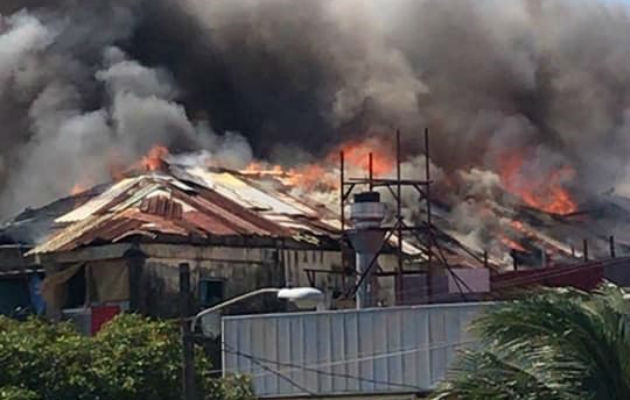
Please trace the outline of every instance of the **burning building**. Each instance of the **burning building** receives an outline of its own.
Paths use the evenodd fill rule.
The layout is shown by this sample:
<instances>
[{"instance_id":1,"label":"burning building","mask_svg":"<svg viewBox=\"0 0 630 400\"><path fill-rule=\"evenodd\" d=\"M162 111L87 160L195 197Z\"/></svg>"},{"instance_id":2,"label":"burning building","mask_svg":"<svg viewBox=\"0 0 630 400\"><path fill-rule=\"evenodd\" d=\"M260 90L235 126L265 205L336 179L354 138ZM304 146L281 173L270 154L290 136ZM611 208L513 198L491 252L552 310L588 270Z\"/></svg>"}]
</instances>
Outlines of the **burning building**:
<instances>
[{"instance_id":1,"label":"burning building","mask_svg":"<svg viewBox=\"0 0 630 400\"><path fill-rule=\"evenodd\" d=\"M410 227L428 215L420 206L405 205L406 217L388 199L383 182L417 184L413 181L378 179L374 167L377 148L364 148L371 163L355 168L350 160L349 170L369 172L369 178L335 182L328 179L327 163L295 170L253 164L241 172L205 165L201 156L172 156L159 145L112 183L99 185L60 199L40 209L28 209L4 225L1 232L4 276L20 278L19 285L44 277L40 289L49 317L58 318L73 311L98 313L129 309L156 316L174 316L177 312L177 266L182 263L191 264L199 307L261 287L315 286L326 291L330 308L351 306L356 291L368 306L446 301L490 291L490 275L516 268L542 268L573 263L587 256L555 236L589 238L592 258L598 256L600 237L594 227L595 218L604 219L606 210L617 218L628 211L611 203L602 211L564 216L532 208L527 204L511 209L496 209L514 230L505 232L500 253L468 246L453 227L452 213L447 202L425 198L432 226L419 226L417 236L410 235ZM339 213L339 191L346 185L368 185L381 192L358 193L347 217ZM13 298L15 305L36 304L25 296ZM264 300L253 308L272 309L279 305ZM391 222L407 220L407 230ZM617 246L620 253L628 252L627 245ZM353 144L351 154L360 146Z\"/></svg>"},{"instance_id":2,"label":"burning building","mask_svg":"<svg viewBox=\"0 0 630 400\"><path fill-rule=\"evenodd\" d=\"M338 153L344 149L347 175L358 179L432 181L429 195L419 201L416 187L373 187L367 182L356 189L378 192L386 210L380 228L389 229L402 219L407 227L392 234L374 274L384 293L428 286L421 274L432 266L495 271L559 266L610 255L610 237L619 256L628 251L629 188L630 72L628 7L618 2L543 1L379 0L371 2L256 0L221 2L182 0L77 2L65 0L6 1L0 7L0 207L5 219L32 205L2 227L4 271L30 275L33 288L45 272L76 271L64 284L81 286L78 303L102 292L92 284L91 262L115 260L121 281L144 282L136 273L161 256L171 262L187 260L202 246L226 249L217 260L242 260L259 279L251 285L278 283L340 286L346 275L328 271L353 269L345 254L343 207L339 203L349 187L339 178ZM136 299L136 290L117 294L134 308L161 298ZM185 257L162 253L159 246L192 246ZM430 158L417 136L428 126L432 133ZM231 274L221 273L227 286L208 284L230 296ZM228 249L259 249L256 256L232 255ZM16 297L27 298L21 283L11 280ZM412 273L396 284L391 271ZM398 302L396 295L386 294L382 304ZM399 127L402 136L398 153L394 133ZM206 160L183 154L202 151ZM179 156L166 162L167 149ZM123 261L144 267L121 268ZM140 173L126 174L130 164ZM199 260L216 259L204 252ZM343 294L355 289L333 289ZM414 226L418 235L406 234Z\"/></svg>"},{"instance_id":3,"label":"burning building","mask_svg":"<svg viewBox=\"0 0 630 400\"><path fill-rule=\"evenodd\" d=\"M49 316L56 318L76 308L113 306L157 316L174 316L177 312L177 266L183 262L191 264L198 303L200 307L256 288L310 285L326 289L335 306L343 306L343 293L354 281L346 276L338 215L323 205L294 197L286 189L286 183L257 171L254 177L251 168L243 172L179 164L165 160L166 153L154 151L140 162L140 171L134 171L114 183L97 186L54 202L40 209L27 209L3 227L4 255L15 254L12 258L4 257L3 271L30 279L35 273L45 275L41 288ZM386 269L395 264L392 247L378 262ZM384 285L379 302L393 304L393 292Z\"/></svg>"}]
</instances>

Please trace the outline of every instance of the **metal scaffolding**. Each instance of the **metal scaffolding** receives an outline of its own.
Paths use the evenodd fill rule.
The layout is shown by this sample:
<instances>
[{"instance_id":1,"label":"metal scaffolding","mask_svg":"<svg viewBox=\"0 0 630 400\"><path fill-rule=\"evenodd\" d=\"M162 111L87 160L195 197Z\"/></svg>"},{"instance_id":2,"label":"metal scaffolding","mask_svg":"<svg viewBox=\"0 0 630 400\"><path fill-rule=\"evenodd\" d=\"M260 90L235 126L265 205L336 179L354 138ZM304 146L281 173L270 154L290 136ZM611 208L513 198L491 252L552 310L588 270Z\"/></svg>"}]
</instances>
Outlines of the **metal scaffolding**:
<instances>
[{"instance_id":1,"label":"metal scaffolding","mask_svg":"<svg viewBox=\"0 0 630 400\"><path fill-rule=\"evenodd\" d=\"M377 188L386 188L393 198L396 206L393 225L381 228L386 231L384 243L389 242L392 236L396 235L397 251L397 269L395 273L396 283L396 300L397 304L402 302L403 275L408 274L414 274L425 273L427 280L429 299L432 295L431 283L433 276L433 249L436 244L432 234L430 189L432 181L430 176L429 135L428 129L424 130L425 162L424 180L404 179L401 173L401 165L402 161L401 154L400 131L396 130L396 179L374 177L373 154L369 152L368 161L368 178L345 177L345 165L344 152L340 151L340 221L343 237L347 237L346 225L345 208L349 203L351 195L356 188L363 187L371 191ZM402 187L412 187L419 195L418 202L425 202L426 212L426 221L420 225L406 222L403 216ZM415 271L405 270L403 244L406 236L411 236L420 241L427 256L425 271ZM358 281L350 294L353 295L366 276L362 276ZM371 268L382 251L384 245L372 262ZM377 274L377 276L391 275L387 273Z\"/></svg>"}]
</instances>

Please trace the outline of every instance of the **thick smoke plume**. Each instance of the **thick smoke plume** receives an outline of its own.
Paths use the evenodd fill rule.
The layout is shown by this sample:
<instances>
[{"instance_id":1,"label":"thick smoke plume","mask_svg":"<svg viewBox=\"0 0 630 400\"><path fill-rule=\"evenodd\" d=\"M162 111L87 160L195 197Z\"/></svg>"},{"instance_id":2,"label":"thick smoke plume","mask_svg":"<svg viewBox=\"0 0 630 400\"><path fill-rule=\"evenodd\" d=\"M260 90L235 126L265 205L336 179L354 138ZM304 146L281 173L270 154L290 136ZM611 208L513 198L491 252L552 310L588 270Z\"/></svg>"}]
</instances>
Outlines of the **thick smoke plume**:
<instances>
[{"instance_id":1,"label":"thick smoke plume","mask_svg":"<svg viewBox=\"0 0 630 400\"><path fill-rule=\"evenodd\" d=\"M627 192L630 179L630 13L625 5L611 1L553 0L434 0L324 1L259 0L217 1L195 0L10 1L0 4L0 148L1 210L6 215L29 205L38 205L66 193L77 183L89 184L108 179L112 165L127 164L158 142L176 151L203 150L234 167L246 165L252 157L293 165L321 158L341 142L374 135L389 143L396 128L402 129L405 157L411 161L422 152L421 131L428 126L432 131L432 162L450 182L463 181L461 197L489 190L492 182L499 182L507 159L522 158L514 182L527 182L566 168L575 171L557 178L579 198L611 189Z\"/></svg>"}]
</instances>

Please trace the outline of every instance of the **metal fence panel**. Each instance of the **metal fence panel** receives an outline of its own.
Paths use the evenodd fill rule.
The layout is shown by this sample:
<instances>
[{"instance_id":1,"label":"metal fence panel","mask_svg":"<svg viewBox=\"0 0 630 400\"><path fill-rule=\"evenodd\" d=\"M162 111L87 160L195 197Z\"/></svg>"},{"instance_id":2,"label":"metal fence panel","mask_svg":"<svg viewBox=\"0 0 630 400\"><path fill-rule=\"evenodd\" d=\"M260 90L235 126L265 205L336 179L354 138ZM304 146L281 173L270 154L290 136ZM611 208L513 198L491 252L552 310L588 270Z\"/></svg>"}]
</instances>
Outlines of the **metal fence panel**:
<instances>
[{"instance_id":1,"label":"metal fence panel","mask_svg":"<svg viewBox=\"0 0 630 400\"><path fill-rule=\"evenodd\" d=\"M222 321L223 337L223 360L224 374L235 373L251 375L258 396L272 396L292 394L311 394L397 392L423 391L431 389L444 377L448 367L455 357L457 348L474 343L474 339L466 329L472 319L491 302L450 304L301 313L274 314L224 317Z\"/></svg>"}]
</instances>

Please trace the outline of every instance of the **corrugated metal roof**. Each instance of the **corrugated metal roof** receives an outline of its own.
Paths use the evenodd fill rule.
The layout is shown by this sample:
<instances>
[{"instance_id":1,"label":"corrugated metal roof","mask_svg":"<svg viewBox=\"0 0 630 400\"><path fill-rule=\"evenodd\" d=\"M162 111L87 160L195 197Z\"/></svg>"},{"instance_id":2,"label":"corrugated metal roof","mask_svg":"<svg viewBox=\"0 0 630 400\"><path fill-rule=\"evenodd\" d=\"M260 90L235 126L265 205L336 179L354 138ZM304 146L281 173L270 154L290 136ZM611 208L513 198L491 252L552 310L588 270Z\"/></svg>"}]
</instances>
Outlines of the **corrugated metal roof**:
<instances>
[{"instance_id":1,"label":"corrugated metal roof","mask_svg":"<svg viewBox=\"0 0 630 400\"><path fill-rule=\"evenodd\" d=\"M43 253L68 250L98 242L114 242L133 235L145 235L151 237L161 234L188 237L230 236L239 235L294 237L298 234L335 235L339 231L316 218L317 211L302 204L287 202L288 197L281 198L252 185L236 174L211 172L205 173L193 169L194 175L202 178L200 186L184 182L170 175L155 173L124 179L82 205L56 219L57 224L69 224L33 249L31 253Z\"/></svg>"},{"instance_id":2,"label":"corrugated metal roof","mask_svg":"<svg viewBox=\"0 0 630 400\"><path fill-rule=\"evenodd\" d=\"M202 179L206 183L207 187L249 209L253 209L281 214L296 215L301 215L312 210L296 207L295 204L291 204L277 196L273 196L266 192L252 185L248 182L232 173L224 172L214 172L196 167L188 170L188 173Z\"/></svg>"},{"instance_id":3,"label":"corrugated metal roof","mask_svg":"<svg viewBox=\"0 0 630 400\"><path fill-rule=\"evenodd\" d=\"M155 238L160 235L205 238L221 236L252 236L281 237L318 244L320 238L338 239L340 225L336 214L322 205L307 203L280 189L271 182L253 179L232 171L203 169L199 167L185 168L177 165L166 172L153 172L119 181L113 184L89 200L55 219L56 226L51 235L31 250L32 254L71 250L79 247L96 243L116 242L137 235ZM407 254L418 255L422 251L406 241L402 248Z\"/></svg>"},{"instance_id":4,"label":"corrugated metal roof","mask_svg":"<svg viewBox=\"0 0 630 400\"><path fill-rule=\"evenodd\" d=\"M79 221L95 213L102 208L105 207L117 197L126 191L132 185L137 182L138 178L129 178L123 179L113 185L105 192L95 198L94 198L77 208L55 219L55 223L71 223Z\"/></svg>"}]
</instances>

